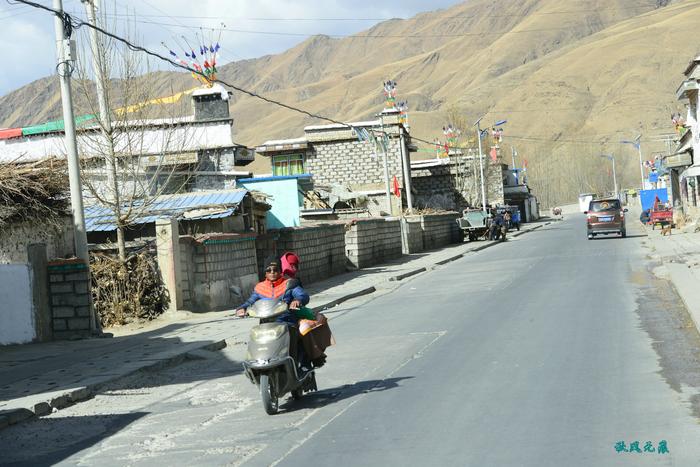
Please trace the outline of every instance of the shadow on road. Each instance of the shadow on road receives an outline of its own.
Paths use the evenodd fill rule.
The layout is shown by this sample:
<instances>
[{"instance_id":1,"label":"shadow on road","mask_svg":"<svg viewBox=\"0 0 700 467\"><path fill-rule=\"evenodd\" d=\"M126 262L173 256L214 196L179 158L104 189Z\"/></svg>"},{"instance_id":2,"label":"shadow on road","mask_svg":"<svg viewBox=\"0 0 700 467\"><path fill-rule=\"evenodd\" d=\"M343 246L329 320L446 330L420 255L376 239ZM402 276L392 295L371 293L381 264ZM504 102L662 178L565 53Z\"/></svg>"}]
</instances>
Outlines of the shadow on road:
<instances>
[{"instance_id":1,"label":"shadow on road","mask_svg":"<svg viewBox=\"0 0 700 467\"><path fill-rule=\"evenodd\" d=\"M123 429L127 426L147 415L147 412L132 412L132 413L91 416L77 416L39 419L20 425L14 426L12 430L3 430L0 434L0 450L1 454L0 463L4 466L35 466L52 465L65 460L77 453L97 444ZM50 446L61 446L53 451ZM36 425L42 426L38 431ZM101 461L96 459L97 464Z\"/></svg>"},{"instance_id":2,"label":"shadow on road","mask_svg":"<svg viewBox=\"0 0 700 467\"><path fill-rule=\"evenodd\" d=\"M78 341L58 341L10 346L0 348L0 401L7 401L28 396L52 393L95 383L101 379L109 380L111 375L126 374L131 369L155 363L171 353L175 354L185 346L195 348L213 344L213 340L195 338L200 334L206 337L205 326L214 327L217 323L209 322L194 328L186 323L172 324L159 329L130 336L115 337L111 339L89 339ZM188 339L184 340L179 336L180 332L186 332Z\"/></svg>"},{"instance_id":3,"label":"shadow on road","mask_svg":"<svg viewBox=\"0 0 700 467\"><path fill-rule=\"evenodd\" d=\"M414 377L397 377L380 380L374 380L360 381L353 384L345 385L340 387L324 389L320 391L305 394L301 399L297 401L290 399L280 406L281 410L292 411L302 409L313 409L325 407L327 405L362 394L378 392L398 388L402 380L411 379Z\"/></svg>"}]
</instances>

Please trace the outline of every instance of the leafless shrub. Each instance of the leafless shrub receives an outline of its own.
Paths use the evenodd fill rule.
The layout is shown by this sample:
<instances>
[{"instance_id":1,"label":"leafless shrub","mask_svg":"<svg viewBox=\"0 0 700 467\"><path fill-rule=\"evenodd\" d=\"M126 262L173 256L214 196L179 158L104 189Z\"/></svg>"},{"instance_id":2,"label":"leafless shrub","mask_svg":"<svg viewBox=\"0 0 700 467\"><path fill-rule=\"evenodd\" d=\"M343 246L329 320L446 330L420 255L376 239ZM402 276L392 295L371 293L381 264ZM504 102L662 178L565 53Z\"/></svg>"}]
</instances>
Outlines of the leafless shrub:
<instances>
[{"instance_id":1,"label":"leafless shrub","mask_svg":"<svg viewBox=\"0 0 700 467\"><path fill-rule=\"evenodd\" d=\"M92 291L94 306L103 327L117 325L121 325L140 320L152 320L161 314L167 309L169 302L167 291L161 280L156 259L148 251L131 255L124 261L104 255L93 255L91 259Z\"/></svg>"}]
</instances>

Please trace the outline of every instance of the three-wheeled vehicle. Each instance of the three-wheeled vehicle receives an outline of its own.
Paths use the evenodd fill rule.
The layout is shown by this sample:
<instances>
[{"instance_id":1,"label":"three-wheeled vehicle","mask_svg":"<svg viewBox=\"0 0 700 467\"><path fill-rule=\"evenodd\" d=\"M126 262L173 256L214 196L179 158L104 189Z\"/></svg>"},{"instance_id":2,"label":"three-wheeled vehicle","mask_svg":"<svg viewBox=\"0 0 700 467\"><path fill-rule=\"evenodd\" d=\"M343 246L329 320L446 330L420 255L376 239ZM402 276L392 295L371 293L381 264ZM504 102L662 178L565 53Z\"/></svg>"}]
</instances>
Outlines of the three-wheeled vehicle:
<instances>
[{"instance_id":1,"label":"three-wheeled vehicle","mask_svg":"<svg viewBox=\"0 0 700 467\"><path fill-rule=\"evenodd\" d=\"M655 199L653 206L649 213L649 222L652 226L652 230L655 229L656 225L663 227L670 225L673 227L673 211L672 207L667 207L664 203L660 201L658 195Z\"/></svg>"},{"instance_id":2,"label":"three-wheeled vehicle","mask_svg":"<svg viewBox=\"0 0 700 467\"><path fill-rule=\"evenodd\" d=\"M462 232L463 239L468 238L471 242L485 236L488 230L488 225L487 221L488 217L486 213L479 209L465 209L462 213L462 217L457 219L457 222Z\"/></svg>"}]
</instances>

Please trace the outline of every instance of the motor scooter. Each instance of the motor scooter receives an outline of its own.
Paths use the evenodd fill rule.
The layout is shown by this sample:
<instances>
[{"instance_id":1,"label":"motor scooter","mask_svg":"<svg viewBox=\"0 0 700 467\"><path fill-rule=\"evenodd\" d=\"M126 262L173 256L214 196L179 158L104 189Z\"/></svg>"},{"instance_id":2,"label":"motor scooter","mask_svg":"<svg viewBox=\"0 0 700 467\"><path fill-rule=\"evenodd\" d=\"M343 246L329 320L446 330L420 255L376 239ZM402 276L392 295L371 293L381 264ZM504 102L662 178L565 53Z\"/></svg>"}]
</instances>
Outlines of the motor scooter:
<instances>
[{"instance_id":1,"label":"motor scooter","mask_svg":"<svg viewBox=\"0 0 700 467\"><path fill-rule=\"evenodd\" d=\"M248 315L261 321L250 330L246 358L242 364L246 375L252 383L258 385L260 389L262 404L267 414L272 415L278 412L279 406L279 399L289 392L295 400L301 398L304 392L316 391L317 387L314 369L302 373L298 363L290 354L290 332L287 324L276 322L276 318L288 311L288 305L280 299L262 299L257 301L247 309Z\"/></svg>"}]
</instances>

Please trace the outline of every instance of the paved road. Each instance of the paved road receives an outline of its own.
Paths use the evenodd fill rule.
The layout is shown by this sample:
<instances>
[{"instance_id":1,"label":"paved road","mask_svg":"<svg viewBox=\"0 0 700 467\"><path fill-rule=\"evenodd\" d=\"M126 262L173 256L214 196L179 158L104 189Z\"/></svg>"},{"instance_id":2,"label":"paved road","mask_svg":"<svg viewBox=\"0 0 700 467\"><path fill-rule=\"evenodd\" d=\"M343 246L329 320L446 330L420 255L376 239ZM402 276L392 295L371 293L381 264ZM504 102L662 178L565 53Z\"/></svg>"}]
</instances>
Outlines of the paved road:
<instances>
[{"instance_id":1,"label":"paved road","mask_svg":"<svg viewBox=\"0 0 700 467\"><path fill-rule=\"evenodd\" d=\"M216 353L200 353L183 365L124 381L94 399L39 420L0 431L0 463L84 465L283 465L287 466L446 465L503 466L700 465L698 332L689 326L687 316L670 284L654 275L646 239L631 225L630 238L586 240L580 214L409 280L398 290L351 302L338 309L332 323L339 344L330 352L329 365L318 373L320 392L283 406L284 412L271 418L263 414L256 390L238 371L245 346L238 344ZM620 442L644 449L647 440L655 451L663 440L669 452L616 452L615 445Z\"/></svg>"}]
</instances>

